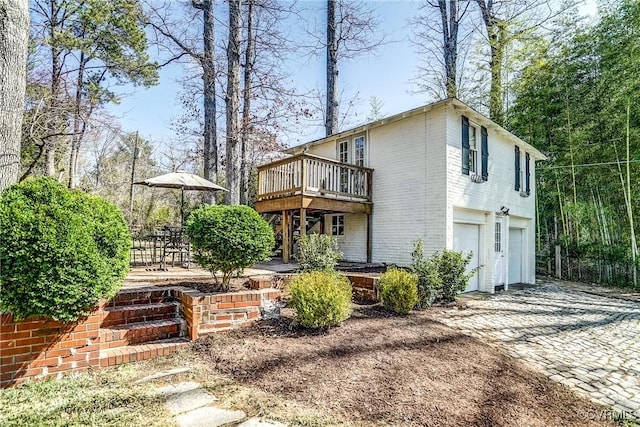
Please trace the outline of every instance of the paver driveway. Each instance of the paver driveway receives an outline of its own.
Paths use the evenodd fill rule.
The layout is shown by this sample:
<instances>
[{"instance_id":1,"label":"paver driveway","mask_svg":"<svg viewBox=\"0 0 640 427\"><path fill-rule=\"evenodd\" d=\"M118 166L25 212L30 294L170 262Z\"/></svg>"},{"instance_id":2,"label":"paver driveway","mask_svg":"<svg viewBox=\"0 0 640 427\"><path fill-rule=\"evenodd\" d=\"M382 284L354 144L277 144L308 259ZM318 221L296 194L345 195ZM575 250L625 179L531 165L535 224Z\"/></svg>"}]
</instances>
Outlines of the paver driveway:
<instances>
[{"instance_id":1,"label":"paver driveway","mask_svg":"<svg viewBox=\"0 0 640 427\"><path fill-rule=\"evenodd\" d=\"M487 299L469 301L467 310L450 309L445 311L439 320L468 334L498 343L512 355L534 365L552 379L567 385L601 403L608 405L630 417L640 418L640 303L593 295L551 284L547 284L527 290L497 295Z\"/></svg>"}]
</instances>

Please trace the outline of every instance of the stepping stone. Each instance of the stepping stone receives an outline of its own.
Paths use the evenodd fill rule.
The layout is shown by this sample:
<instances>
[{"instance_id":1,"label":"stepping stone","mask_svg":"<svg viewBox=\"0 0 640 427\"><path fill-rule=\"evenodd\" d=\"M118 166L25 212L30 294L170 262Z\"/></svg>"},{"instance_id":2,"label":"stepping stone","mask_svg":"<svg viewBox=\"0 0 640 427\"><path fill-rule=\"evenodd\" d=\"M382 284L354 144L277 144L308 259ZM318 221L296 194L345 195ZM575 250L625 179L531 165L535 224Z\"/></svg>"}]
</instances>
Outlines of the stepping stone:
<instances>
[{"instance_id":1,"label":"stepping stone","mask_svg":"<svg viewBox=\"0 0 640 427\"><path fill-rule=\"evenodd\" d=\"M187 367L183 368L177 368L169 370L162 371L148 376L138 380L133 383L136 384L147 382L157 379L162 378L169 376L175 375L186 372L189 372L191 369Z\"/></svg>"},{"instance_id":2,"label":"stepping stone","mask_svg":"<svg viewBox=\"0 0 640 427\"><path fill-rule=\"evenodd\" d=\"M201 388L200 383L194 382L184 382L176 384L171 384L156 389L154 394L160 395L169 396L182 393Z\"/></svg>"},{"instance_id":3,"label":"stepping stone","mask_svg":"<svg viewBox=\"0 0 640 427\"><path fill-rule=\"evenodd\" d=\"M216 427L231 423L237 423L246 417L245 413L241 411L234 411L211 407L205 407L178 415L174 419L179 427Z\"/></svg>"},{"instance_id":4,"label":"stepping stone","mask_svg":"<svg viewBox=\"0 0 640 427\"><path fill-rule=\"evenodd\" d=\"M167 399L165 405L171 414L175 415L188 412L208 405L217 400L216 397L204 389L200 388L191 390L171 395Z\"/></svg>"},{"instance_id":5,"label":"stepping stone","mask_svg":"<svg viewBox=\"0 0 640 427\"><path fill-rule=\"evenodd\" d=\"M286 427L286 425L278 422L272 422L264 421L259 418L254 417L238 425L237 427Z\"/></svg>"}]
</instances>

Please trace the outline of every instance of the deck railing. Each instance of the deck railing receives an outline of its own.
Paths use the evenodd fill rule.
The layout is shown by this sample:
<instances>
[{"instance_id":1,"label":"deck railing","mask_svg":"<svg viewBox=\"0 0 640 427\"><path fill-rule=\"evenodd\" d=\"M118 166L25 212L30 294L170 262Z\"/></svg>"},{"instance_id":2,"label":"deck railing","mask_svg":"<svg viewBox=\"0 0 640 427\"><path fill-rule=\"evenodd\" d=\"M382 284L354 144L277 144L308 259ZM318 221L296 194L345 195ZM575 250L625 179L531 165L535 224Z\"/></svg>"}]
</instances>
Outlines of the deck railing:
<instances>
[{"instance_id":1,"label":"deck railing","mask_svg":"<svg viewBox=\"0 0 640 427\"><path fill-rule=\"evenodd\" d=\"M320 196L344 199L358 199L358 201L371 201L372 169L343 163L330 159L307 154L301 154L258 167L258 200L266 200L302 194L312 196Z\"/></svg>"}]
</instances>

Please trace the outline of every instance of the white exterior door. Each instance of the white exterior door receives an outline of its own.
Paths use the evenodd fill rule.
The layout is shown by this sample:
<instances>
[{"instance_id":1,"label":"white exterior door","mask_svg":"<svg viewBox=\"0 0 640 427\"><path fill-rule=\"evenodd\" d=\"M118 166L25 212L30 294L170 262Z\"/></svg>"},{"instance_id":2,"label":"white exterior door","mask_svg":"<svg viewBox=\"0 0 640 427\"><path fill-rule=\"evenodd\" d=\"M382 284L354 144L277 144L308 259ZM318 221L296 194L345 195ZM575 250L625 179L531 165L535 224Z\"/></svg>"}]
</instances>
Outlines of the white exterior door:
<instances>
[{"instance_id":1,"label":"white exterior door","mask_svg":"<svg viewBox=\"0 0 640 427\"><path fill-rule=\"evenodd\" d=\"M522 283L522 267L523 245L523 229L517 228L509 228L509 245L508 249L509 253L508 259L509 261L509 284L514 283Z\"/></svg>"},{"instance_id":2,"label":"white exterior door","mask_svg":"<svg viewBox=\"0 0 640 427\"><path fill-rule=\"evenodd\" d=\"M505 265L504 260L504 236L503 230L504 224L502 218L497 218L495 223L494 236L494 270L493 282L494 286L505 285L505 274L504 269Z\"/></svg>"},{"instance_id":3,"label":"white exterior door","mask_svg":"<svg viewBox=\"0 0 640 427\"><path fill-rule=\"evenodd\" d=\"M474 268L477 268L479 264L479 226L474 224L454 223L453 232L453 250L460 251L465 255L470 252L473 253L472 258L467 267L467 273ZM468 285L464 292L478 291L478 274L476 273L470 280Z\"/></svg>"}]
</instances>

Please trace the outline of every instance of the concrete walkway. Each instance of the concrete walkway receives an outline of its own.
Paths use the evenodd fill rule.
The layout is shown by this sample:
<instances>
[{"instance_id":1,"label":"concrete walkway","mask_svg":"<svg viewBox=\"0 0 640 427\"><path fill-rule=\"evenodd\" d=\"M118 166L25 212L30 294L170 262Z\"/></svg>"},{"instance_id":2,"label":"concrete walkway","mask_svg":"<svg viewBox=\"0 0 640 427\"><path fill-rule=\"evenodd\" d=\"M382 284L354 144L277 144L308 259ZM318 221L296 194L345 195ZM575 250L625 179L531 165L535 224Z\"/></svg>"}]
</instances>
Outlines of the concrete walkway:
<instances>
[{"instance_id":1,"label":"concrete walkway","mask_svg":"<svg viewBox=\"0 0 640 427\"><path fill-rule=\"evenodd\" d=\"M156 380L164 380L167 384L154 390L154 395L159 396L164 400L167 411L172 415L175 422L179 427L215 427L224 426L247 427L286 427L286 425L278 422L268 421L258 417L249 417L242 411L219 408L215 403L219 400L199 383L194 381L177 381L176 376L189 372L192 368L182 367L157 372L135 381L136 384L152 382Z\"/></svg>"},{"instance_id":2,"label":"concrete walkway","mask_svg":"<svg viewBox=\"0 0 640 427\"><path fill-rule=\"evenodd\" d=\"M165 406L174 417L176 424L180 427L214 427L231 425L241 427L287 427L283 424L265 421L257 417L249 418L242 411L223 409L215 406L216 398L198 383L194 382L183 382L162 387L155 391L166 398Z\"/></svg>"},{"instance_id":3,"label":"concrete walkway","mask_svg":"<svg viewBox=\"0 0 640 427\"><path fill-rule=\"evenodd\" d=\"M500 294L484 299L467 300L468 310L453 309L445 311L438 320L467 334L497 343L506 349L509 354L534 366L554 380L564 384L597 402L610 406L627 417L640 418L640 302L605 297L554 284L546 284L530 289Z\"/></svg>"}]
</instances>

